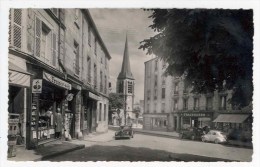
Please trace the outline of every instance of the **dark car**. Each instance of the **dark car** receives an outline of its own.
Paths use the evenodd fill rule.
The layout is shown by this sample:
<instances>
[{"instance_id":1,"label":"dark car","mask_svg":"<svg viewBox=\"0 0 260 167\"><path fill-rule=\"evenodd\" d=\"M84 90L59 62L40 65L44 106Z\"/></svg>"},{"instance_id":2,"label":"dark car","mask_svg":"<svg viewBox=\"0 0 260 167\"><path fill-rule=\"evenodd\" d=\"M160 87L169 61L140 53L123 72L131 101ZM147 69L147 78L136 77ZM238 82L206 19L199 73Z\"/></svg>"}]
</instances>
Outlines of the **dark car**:
<instances>
[{"instance_id":1,"label":"dark car","mask_svg":"<svg viewBox=\"0 0 260 167\"><path fill-rule=\"evenodd\" d=\"M134 137L134 132L132 128L132 126L120 126L119 130L115 132L115 137L116 141L117 139L121 139L128 138L129 139Z\"/></svg>"},{"instance_id":2,"label":"dark car","mask_svg":"<svg viewBox=\"0 0 260 167\"><path fill-rule=\"evenodd\" d=\"M197 128L194 127L186 129L182 130L179 134L179 136L182 140L184 138L194 140L201 140L201 136L204 135L204 132L202 128Z\"/></svg>"}]
</instances>

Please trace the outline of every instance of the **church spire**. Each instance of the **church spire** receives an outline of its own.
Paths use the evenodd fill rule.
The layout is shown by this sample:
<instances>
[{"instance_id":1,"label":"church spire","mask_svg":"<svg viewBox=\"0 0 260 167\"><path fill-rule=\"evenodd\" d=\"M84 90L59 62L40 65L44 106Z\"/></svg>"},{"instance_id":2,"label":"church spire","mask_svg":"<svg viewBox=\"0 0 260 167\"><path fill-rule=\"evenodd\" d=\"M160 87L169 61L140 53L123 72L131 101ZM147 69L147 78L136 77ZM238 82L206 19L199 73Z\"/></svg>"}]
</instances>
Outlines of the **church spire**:
<instances>
[{"instance_id":1,"label":"church spire","mask_svg":"<svg viewBox=\"0 0 260 167\"><path fill-rule=\"evenodd\" d=\"M127 34L126 36L125 47L124 51L124 55L122 65L121 71L118 76L118 79L132 79L134 80L130 67L129 55L128 50L128 43Z\"/></svg>"}]
</instances>

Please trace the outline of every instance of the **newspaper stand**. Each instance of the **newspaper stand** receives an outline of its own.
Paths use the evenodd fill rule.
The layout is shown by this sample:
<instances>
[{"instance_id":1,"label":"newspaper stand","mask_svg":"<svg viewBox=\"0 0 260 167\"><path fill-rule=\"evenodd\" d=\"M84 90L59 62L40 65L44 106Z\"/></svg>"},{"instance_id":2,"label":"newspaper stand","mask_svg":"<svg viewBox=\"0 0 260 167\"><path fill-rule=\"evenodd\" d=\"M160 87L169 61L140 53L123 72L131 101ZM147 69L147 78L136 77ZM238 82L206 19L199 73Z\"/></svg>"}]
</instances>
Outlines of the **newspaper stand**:
<instances>
[{"instance_id":1,"label":"newspaper stand","mask_svg":"<svg viewBox=\"0 0 260 167\"><path fill-rule=\"evenodd\" d=\"M9 118L8 122L9 126L8 133L8 158L15 157L16 155L16 148L17 136L18 128L19 118L19 114L9 114Z\"/></svg>"}]
</instances>

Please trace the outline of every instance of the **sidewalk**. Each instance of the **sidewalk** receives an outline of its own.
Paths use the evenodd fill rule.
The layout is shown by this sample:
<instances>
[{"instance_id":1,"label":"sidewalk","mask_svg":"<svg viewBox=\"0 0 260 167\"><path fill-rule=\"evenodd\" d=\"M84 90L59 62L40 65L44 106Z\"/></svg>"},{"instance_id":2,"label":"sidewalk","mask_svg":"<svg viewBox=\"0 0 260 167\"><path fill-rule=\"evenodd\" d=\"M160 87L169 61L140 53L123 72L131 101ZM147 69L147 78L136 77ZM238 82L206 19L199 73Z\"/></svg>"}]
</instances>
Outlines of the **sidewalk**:
<instances>
[{"instance_id":1,"label":"sidewalk","mask_svg":"<svg viewBox=\"0 0 260 167\"><path fill-rule=\"evenodd\" d=\"M23 146L16 146L16 155L15 157L7 158L7 160L12 161L38 161L45 160L51 157L57 156L68 152L80 149L85 148L85 145L81 144L77 144L65 141L56 141L54 142L44 146L40 146L40 147L34 150L28 150Z\"/></svg>"},{"instance_id":2,"label":"sidewalk","mask_svg":"<svg viewBox=\"0 0 260 167\"><path fill-rule=\"evenodd\" d=\"M177 132L169 132L155 131L145 130L137 128L133 128L135 133L140 134L142 134L156 136L170 138L179 138L179 133ZM243 142L241 141L229 140L227 144L224 145L226 145L242 147L248 148L252 149L253 147L253 146L252 142ZM117 126L109 126L109 129L114 130L118 130L119 127Z\"/></svg>"}]
</instances>

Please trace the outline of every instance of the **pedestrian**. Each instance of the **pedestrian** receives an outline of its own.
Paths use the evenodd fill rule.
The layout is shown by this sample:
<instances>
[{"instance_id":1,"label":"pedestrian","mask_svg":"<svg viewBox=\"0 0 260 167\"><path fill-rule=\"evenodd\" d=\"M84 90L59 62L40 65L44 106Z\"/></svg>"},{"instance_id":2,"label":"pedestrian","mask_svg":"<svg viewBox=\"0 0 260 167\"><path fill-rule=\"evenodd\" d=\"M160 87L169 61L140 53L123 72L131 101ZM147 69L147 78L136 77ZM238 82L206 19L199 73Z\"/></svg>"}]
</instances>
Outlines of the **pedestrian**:
<instances>
[{"instance_id":1,"label":"pedestrian","mask_svg":"<svg viewBox=\"0 0 260 167\"><path fill-rule=\"evenodd\" d=\"M62 125L62 117L60 112L60 108L57 108L57 113L55 119L55 138L60 138L61 137Z\"/></svg>"}]
</instances>

